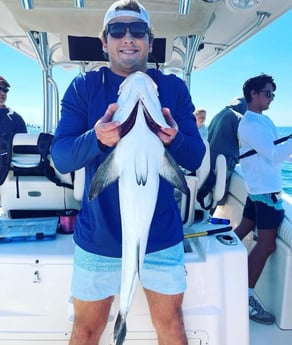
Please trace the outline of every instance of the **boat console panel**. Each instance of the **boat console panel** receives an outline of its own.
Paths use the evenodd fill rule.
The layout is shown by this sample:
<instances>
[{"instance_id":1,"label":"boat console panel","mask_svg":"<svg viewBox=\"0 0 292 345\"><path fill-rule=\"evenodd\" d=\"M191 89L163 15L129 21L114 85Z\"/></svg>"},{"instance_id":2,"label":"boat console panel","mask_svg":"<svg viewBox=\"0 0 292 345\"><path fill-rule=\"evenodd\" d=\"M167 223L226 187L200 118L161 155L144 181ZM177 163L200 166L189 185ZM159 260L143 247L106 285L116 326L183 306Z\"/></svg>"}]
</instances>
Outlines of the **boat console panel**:
<instances>
[{"instance_id":1,"label":"boat console panel","mask_svg":"<svg viewBox=\"0 0 292 345\"><path fill-rule=\"evenodd\" d=\"M97 37L77 36L73 36L69 35L68 40L69 56L71 61L96 61L100 62L108 60L104 54L101 40ZM154 38L152 48L152 52L149 56L149 63L164 63L166 56L166 38Z\"/></svg>"}]
</instances>

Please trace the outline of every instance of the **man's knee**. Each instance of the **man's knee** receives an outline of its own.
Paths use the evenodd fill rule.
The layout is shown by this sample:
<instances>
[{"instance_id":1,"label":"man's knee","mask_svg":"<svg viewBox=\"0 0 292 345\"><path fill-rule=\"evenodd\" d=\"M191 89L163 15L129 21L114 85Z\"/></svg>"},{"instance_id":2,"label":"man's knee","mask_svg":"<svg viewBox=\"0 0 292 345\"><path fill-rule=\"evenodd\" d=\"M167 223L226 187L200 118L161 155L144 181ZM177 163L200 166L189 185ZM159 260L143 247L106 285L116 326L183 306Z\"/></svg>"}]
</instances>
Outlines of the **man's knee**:
<instances>
[{"instance_id":1,"label":"man's knee","mask_svg":"<svg viewBox=\"0 0 292 345\"><path fill-rule=\"evenodd\" d=\"M274 243L270 244L270 245L266 247L266 251L268 256L270 255L275 251L276 247L275 243Z\"/></svg>"},{"instance_id":2,"label":"man's knee","mask_svg":"<svg viewBox=\"0 0 292 345\"><path fill-rule=\"evenodd\" d=\"M183 319L181 306L177 306L171 310L173 311L169 313L169 308L163 308L158 311L155 312L151 314L153 324L156 329L171 329L175 330L180 329L183 327Z\"/></svg>"}]
</instances>

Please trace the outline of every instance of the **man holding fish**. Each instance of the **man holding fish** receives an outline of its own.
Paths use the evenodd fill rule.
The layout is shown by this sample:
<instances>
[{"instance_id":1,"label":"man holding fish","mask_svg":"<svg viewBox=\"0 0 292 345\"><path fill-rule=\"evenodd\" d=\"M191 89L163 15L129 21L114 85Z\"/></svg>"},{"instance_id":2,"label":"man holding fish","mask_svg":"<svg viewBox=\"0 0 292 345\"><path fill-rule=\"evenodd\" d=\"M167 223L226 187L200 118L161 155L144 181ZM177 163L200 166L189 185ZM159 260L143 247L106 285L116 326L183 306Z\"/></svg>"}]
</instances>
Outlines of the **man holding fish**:
<instances>
[{"instance_id":1,"label":"man holding fish","mask_svg":"<svg viewBox=\"0 0 292 345\"><path fill-rule=\"evenodd\" d=\"M126 318L138 281L143 285L159 345L187 345L187 340L184 327L181 307L186 286L184 261L182 221L173 193L174 186L187 193L185 180L177 164L192 172L200 166L205 150L193 116L194 109L189 92L183 81L173 75L164 75L156 69L147 69L148 56L152 49L153 37L149 15L145 8L136 1L126 0L114 3L105 14L102 35L103 50L109 57L109 67L77 76L68 88L62 102L62 116L55 134L51 152L56 168L64 173L85 167L85 184L81 210L78 215L74 235L75 247L72 289L75 316L70 345L97 345L106 325L114 296L120 294L120 311L114 330L115 344L122 345L126 336Z\"/></svg>"}]
</instances>

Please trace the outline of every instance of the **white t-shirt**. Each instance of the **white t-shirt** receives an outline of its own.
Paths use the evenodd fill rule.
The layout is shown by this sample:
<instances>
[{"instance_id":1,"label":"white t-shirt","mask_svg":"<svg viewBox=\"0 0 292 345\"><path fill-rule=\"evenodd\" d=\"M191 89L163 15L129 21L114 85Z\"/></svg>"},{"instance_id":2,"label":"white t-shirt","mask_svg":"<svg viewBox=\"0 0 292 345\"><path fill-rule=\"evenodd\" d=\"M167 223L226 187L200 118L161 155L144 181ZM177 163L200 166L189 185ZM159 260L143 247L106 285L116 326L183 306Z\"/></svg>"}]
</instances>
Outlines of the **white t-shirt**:
<instances>
[{"instance_id":1,"label":"white t-shirt","mask_svg":"<svg viewBox=\"0 0 292 345\"><path fill-rule=\"evenodd\" d=\"M265 115L253 112L248 110L243 117L239 125L238 132L240 144L240 154L242 154L253 149L258 153L240 160L241 169L246 183L248 193L255 195L282 191L281 174L281 163L285 160L292 160L292 140L290 139L280 144L275 145L274 142L278 137L277 128L269 117Z\"/></svg>"},{"instance_id":2,"label":"white t-shirt","mask_svg":"<svg viewBox=\"0 0 292 345\"><path fill-rule=\"evenodd\" d=\"M208 129L204 123L200 128L198 128L200 134L202 138L208 140Z\"/></svg>"}]
</instances>

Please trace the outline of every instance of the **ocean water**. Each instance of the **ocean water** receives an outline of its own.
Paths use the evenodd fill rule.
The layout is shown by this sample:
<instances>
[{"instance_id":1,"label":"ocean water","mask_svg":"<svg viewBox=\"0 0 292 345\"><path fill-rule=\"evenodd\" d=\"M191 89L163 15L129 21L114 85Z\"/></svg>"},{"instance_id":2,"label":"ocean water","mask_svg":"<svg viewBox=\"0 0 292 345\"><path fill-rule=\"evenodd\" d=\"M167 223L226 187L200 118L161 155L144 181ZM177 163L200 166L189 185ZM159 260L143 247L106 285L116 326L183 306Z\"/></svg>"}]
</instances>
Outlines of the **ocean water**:
<instances>
[{"instance_id":1,"label":"ocean water","mask_svg":"<svg viewBox=\"0 0 292 345\"><path fill-rule=\"evenodd\" d=\"M292 162L291 162L286 161L282 163L282 186L284 191L291 196L292 196ZM278 127L279 135L279 137L283 137L288 135L292 133L292 127ZM31 133L37 133L41 132L41 127L38 126L28 125L28 131Z\"/></svg>"},{"instance_id":2,"label":"ocean water","mask_svg":"<svg viewBox=\"0 0 292 345\"><path fill-rule=\"evenodd\" d=\"M282 164L282 183L283 191L284 191L291 196L292 196L292 162L284 161ZM292 134L292 127L278 127L279 135L281 137L288 136L286 135Z\"/></svg>"}]
</instances>

